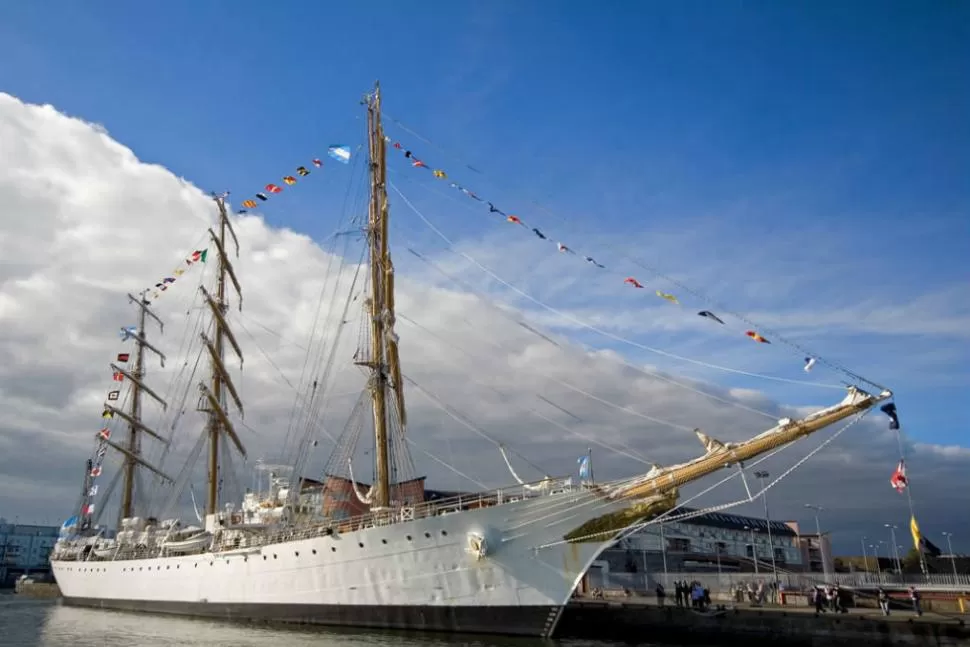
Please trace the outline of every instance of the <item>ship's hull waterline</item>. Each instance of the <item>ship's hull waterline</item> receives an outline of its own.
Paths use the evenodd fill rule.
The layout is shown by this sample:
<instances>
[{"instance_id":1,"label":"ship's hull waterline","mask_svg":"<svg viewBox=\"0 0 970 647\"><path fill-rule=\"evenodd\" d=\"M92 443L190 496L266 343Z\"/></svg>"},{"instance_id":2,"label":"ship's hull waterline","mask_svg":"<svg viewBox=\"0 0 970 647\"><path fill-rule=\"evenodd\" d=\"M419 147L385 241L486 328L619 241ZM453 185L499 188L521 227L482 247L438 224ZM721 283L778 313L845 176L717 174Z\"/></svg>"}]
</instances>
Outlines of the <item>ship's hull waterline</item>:
<instances>
[{"instance_id":1,"label":"ship's hull waterline","mask_svg":"<svg viewBox=\"0 0 970 647\"><path fill-rule=\"evenodd\" d=\"M586 491L574 490L496 506L227 552L114 561L52 561L53 570L66 604L111 609L229 619L303 623L342 626L538 636L551 636L561 611L590 564L610 542L564 543L563 535L590 519L623 507L622 503L606 501ZM482 555L474 554L480 538L485 538Z\"/></svg>"}]
</instances>

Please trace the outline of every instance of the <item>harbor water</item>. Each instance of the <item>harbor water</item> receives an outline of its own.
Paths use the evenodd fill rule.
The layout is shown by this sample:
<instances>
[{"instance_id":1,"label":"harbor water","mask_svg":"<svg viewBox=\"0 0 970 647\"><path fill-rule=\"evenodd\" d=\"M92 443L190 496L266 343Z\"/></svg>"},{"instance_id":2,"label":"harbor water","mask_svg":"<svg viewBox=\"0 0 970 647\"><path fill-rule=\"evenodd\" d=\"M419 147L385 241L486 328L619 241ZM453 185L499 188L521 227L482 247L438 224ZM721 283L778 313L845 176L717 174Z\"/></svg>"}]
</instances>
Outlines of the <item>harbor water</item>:
<instances>
[{"instance_id":1,"label":"harbor water","mask_svg":"<svg viewBox=\"0 0 970 647\"><path fill-rule=\"evenodd\" d=\"M94 610L62 606L56 600L37 600L10 594L0 594L0 646L6 647L340 647L531 647L540 645L553 647L603 647L612 643L574 640L550 640L434 634L419 635L390 632L298 627L269 627L196 619Z\"/></svg>"}]
</instances>

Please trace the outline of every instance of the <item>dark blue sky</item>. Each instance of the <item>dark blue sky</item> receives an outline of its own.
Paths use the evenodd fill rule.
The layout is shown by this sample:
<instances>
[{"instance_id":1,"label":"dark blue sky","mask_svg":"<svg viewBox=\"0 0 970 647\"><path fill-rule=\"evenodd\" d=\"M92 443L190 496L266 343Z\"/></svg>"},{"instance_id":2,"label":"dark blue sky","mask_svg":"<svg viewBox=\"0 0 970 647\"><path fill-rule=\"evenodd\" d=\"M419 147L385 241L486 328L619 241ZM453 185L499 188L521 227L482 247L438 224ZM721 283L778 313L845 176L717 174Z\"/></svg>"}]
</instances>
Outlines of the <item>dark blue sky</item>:
<instances>
[{"instance_id":1,"label":"dark blue sky","mask_svg":"<svg viewBox=\"0 0 970 647\"><path fill-rule=\"evenodd\" d=\"M206 190L232 189L234 198L255 191L335 144L362 141L360 96L379 77L386 95L386 113L435 142L435 148L388 123L389 135L408 141L455 179L520 212L537 199L568 221L572 232L650 238L651 232L707 232L691 249L670 250L662 268L690 279L700 268L733 262L740 256L760 258L759 272L812 274L812 262L828 263L833 253L847 268L845 282L855 284L851 294L820 290L776 298L779 310L844 308L875 297L890 308L903 308L923 297L940 307L940 316L969 316L966 286L970 280L970 4L943 2L393 2L272 4L255 2L166 2L150 6L118 1L6 3L0 29L0 90L101 124L143 160L162 164ZM839 331L819 330L820 352L834 350L849 365L893 366L890 375L873 375L897 388L913 435L931 441L965 444L965 413L954 405L967 391L967 333L846 336L824 348L826 337ZM321 237L331 230L348 178L340 170L291 191L265 211L269 222ZM454 208L424 199L455 237L489 236L495 225L462 214L460 222L447 220ZM937 352L947 380L910 362ZM399 211L399 223L418 229L413 217ZM759 300L731 304L762 311Z\"/></svg>"}]
</instances>

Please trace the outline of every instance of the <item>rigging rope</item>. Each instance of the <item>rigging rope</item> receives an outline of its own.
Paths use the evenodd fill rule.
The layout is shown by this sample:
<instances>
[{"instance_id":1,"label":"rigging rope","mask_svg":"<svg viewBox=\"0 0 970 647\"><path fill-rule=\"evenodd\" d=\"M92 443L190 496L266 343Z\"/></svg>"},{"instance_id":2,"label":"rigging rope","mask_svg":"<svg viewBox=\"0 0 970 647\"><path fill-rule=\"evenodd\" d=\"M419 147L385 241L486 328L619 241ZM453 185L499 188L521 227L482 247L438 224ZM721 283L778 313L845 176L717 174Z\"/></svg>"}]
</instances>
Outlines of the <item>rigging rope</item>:
<instances>
[{"instance_id":1,"label":"rigging rope","mask_svg":"<svg viewBox=\"0 0 970 647\"><path fill-rule=\"evenodd\" d=\"M870 380L850 370L845 366L810 351L793 341L783 336L776 331L755 322L743 315L725 307L711 297L638 260L631 257L611 243L606 246L624 259L680 288L714 307L731 315L755 329L759 329L766 333L773 338L807 356L814 358L818 364L822 364L853 379L873 386L881 390L888 390L883 386ZM447 153L439 146L407 127L400 121L386 114L385 117L403 130L414 136L452 158L457 159ZM579 231L564 218L543 205L534 200L529 200L534 206L563 223L575 231ZM467 168L479 174L485 174L464 162L460 162Z\"/></svg>"},{"instance_id":2,"label":"rigging rope","mask_svg":"<svg viewBox=\"0 0 970 647\"><path fill-rule=\"evenodd\" d=\"M652 465L651 461L643 457L636 451L622 444L623 450L619 450L615 447L593 437L583 434L552 419L531 408L526 408L527 411L552 424L591 443L595 444L618 454L626 456L643 464ZM475 359L465 350L449 342L439 335L415 321L402 314L398 313L399 318L417 327L446 344ZM490 385L483 384L473 376L470 379L504 397L507 396ZM570 387L592 398L597 398L575 387ZM620 408L629 413L637 413L630 411ZM565 387L569 385L562 383ZM549 377L554 381L559 381ZM620 405L611 405L618 407Z\"/></svg>"},{"instance_id":3,"label":"rigging rope","mask_svg":"<svg viewBox=\"0 0 970 647\"><path fill-rule=\"evenodd\" d=\"M843 390L845 386L798 380L749 372L722 366L686 357L651 347L609 332L581 320L544 303L503 279L490 269L466 253L456 249L453 241L424 216L392 182L388 185L400 196L405 203L424 223L430 229L447 243L449 250L469 261L500 283L539 306L564 319L591 331L619 342L666 357L709 368L750 377L780 382Z\"/></svg>"},{"instance_id":4,"label":"rigging rope","mask_svg":"<svg viewBox=\"0 0 970 647\"><path fill-rule=\"evenodd\" d=\"M438 408L455 420L470 430L478 434L498 447L503 444L486 432L469 422L455 412L439 398L419 384L409 376L402 374L402 378L413 386L433 403ZM546 475L548 472L539 466L532 462L527 458L514 450L508 449L514 454L536 470Z\"/></svg>"}]
</instances>

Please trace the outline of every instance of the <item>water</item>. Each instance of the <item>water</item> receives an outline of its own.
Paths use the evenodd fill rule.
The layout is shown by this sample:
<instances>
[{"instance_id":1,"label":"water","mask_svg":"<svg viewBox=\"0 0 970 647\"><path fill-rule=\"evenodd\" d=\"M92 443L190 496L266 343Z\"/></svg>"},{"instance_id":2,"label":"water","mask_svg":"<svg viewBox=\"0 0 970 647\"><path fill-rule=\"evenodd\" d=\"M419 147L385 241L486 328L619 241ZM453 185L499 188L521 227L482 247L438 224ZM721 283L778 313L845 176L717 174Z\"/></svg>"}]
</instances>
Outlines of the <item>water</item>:
<instances>
[{"instance_id":1,"label":"water","mask_svg":"<svg viewBox=\"0 0 970 647\"><path fill-rule=\"evenodd\" d=\"M383 647L608 647L616 643L574 640L549 640L491 637L462 637L439 634L407 635L393 632L293 627L274 628L208 620L105 611L62 606L53 600L38 600L0 593L0 647Z\"/></svg>"}]
</instances>

